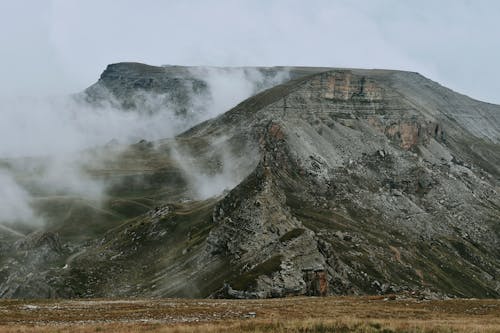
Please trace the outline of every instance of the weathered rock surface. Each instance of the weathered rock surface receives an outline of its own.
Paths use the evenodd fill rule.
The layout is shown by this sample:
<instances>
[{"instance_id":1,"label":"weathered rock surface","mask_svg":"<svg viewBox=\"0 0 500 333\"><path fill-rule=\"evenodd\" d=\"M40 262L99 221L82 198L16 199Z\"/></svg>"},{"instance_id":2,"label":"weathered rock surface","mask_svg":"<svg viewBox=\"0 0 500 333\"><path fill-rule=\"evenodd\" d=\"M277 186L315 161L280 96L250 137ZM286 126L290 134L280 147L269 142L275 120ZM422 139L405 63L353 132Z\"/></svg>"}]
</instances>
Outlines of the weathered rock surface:
<instances>
[{"instance_id":1,"label":"weathered rock surface","mask_svg":"<svg viewBox=\"0 0 500 333\"><path fill-rule=\"evenodd\" d=\"M186 113L190 103L190 95L194 93L202 95L207 93L207 87L206 83L191 73L188 68L175 66L169 67L158 67L135 63L120 63L109 65L102 74L98 82L86 89L83 96L89 101L97 103L110 103L127 110L141 108L148 112L156 111L149 108L148 99L152 99L164 105L173 105L178 113Z\"/></svg>"},{"instance_id":2,"label":"weathered rock surface","mask_svg":"<svg viewBox=\"0 0 500 333\"><path fill-rule=\"evenodd\" d=\"M220 116L197 125L174 139L130 148L107 166L107 172L115 175L108 210L120 213L124 219L100 217L109 228L102 232L95 232L82 243L65 233L69 222L55 224L51 231L63 233L59 241L46 237L26 242L62 249L67 241L74 247L56 251L63 261L46 260L44 282L50 292L63 297L159 296L255 298L310 294L311 282L307 277L310 271L320 272L328 284L321 289L334 294L367 294L409 292L470 297L500 297L500 106L479 102L445 88L416 73L380 70L290 68L293 80L257 94ZM132 82L161 93L176 84L169 71L185 71L177 66L166 69L133 64L121 64L107 69L100 80L116 90L115 95L129 95L136 87ZM211 175L229 175L237 180L234 187L220 195L201 200L193 197L203 178L194 182L186 168L171 160L180 151L189 152L193 165ZM25 286L21 293L11 281L18 272L0 273L0 295L4 297L30 297L34 287ZM124 172L121 184L116 178L123 172L123 159L136 171L143 169L144 183ZM18 246L18 251L36 251L37 246ZM192 81L192 85L203 89L203 84Z\"/></svg>"},{"instance_id":3,"label":"weathered rock surface","mask_svg":"<svg viewBox=\"0 0 500 333\"><path fill-rule=\"evenodd\" d=\"M118 63L108 65L97 82L85 90L80 97L87 101L98 104L108 104L126 110L133 110L145 113L161 112L162 108L170 108L179 116L189 117L202 112L211 99L211 92L209 88L210 80L246 79L251 84L254 93L267 89L288 79L302 76L309 73L311 69L276 67L206 67L166 66L159 67L136 63Z\"/></svg>"}]
</instances>

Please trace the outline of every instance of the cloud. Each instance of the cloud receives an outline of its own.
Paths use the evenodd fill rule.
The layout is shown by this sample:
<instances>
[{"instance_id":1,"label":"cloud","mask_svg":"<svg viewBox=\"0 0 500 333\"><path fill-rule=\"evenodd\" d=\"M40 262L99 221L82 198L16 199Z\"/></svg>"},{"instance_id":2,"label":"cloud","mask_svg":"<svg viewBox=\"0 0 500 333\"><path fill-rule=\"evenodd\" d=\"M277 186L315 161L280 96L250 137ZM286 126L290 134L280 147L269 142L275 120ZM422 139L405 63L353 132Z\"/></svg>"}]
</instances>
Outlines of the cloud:
<instances>
[{"instance_id":1,"label":"cloud","mask_svg":"<svg viewBox=\"0 0 500 333\"><path fill-rule=\"evenodd\" d=\"M227 137L223 136L217 138L213 138L209 145L208 153L196 156L181 148L175 142L171 148L172 157L183 171L184 175L188 182L190 190L190 199L202 200L219 195L226 191L230 190L239 184L254 169L258 162L258 154L255 147L248 146L240 148L238 152L233 152Z\"/></svg>"},{"instance_id":2,"label":"cloud","mask_svg":"<svg viewBox=\"0 0 500 333\"><path fill-rule=\"evenodd\" d=\"M5 160L0 167L0 185L6 196L0 208L0 222L21 222L40 221L31 208L34 197L41 196L67 195L76 196L97 202L105 198L106 184L85 171L102 165L103 156L89 153L84 150L105 145L111 141L118 141L117 150L143 139L152 141L172 137L200 122L219 115L255 93L285 81L289 76L288 71L282 70L272 74L265 74L255 69L245 68L193 68L192 75L207 83L207 91L197 93L190 89L186 107L190 110L185 114L178 114L179 105L169 104L168 92L157 94L141 91L131 97L135 100L136 110L121 110L112 100L96 105L85 102L79 96L14 98L0 98L2 117L0 124L0 160ZM216 172L205 172L185 162L196 159L192 156L175 155L186 167L186 173L195 185L196 198L203 198L217 194L235 185L242 177L232 165L231 156L223 151L222 156L223 168ZM112 151L103 157L108 160L120 151ZM21 181L13 175L22 175Z\"/></svg>"},{"instance_id":3,"label":"cloud","mask_svg":"<svg viewBox=\"0 0 500 333\"><path fill-rule=\"evenodd\" d=\"M0 223L12 223L21 222L33 225L39 225L41 221L40 219L36 217L34 212L30 205L31 197L28 192L18 185L16 181L11 174L3 170L0 170Z\"/></svg>"},{"instance_id":4,"label":"cloud","mask_svg":"<svg viewBox=\"0 0 500 333\"><path fill-rule=\"evenodd\" d=\"M189 118L184 118L176 114L177 106L164 103L167 98L161 95L138 91L135 97L138 111L148 110L148 112L126 112L109 103L105 103L99 107L84 103L70 96L60 97L0 98L2 117L0 124L0 157L43 156L74 152L82 149L105 144L114 139L124 143L133 143L142 139L155 140L171 137L189 128L195 124L225 112L238 103L261 90L271 87L288 79L289 75L286 70L280 71L273 75L266 75L254 69L236 68L231 69L211 68L197 68L192 70L194 76L206 82L208 87L208 95L191 92L187 107L191 110Z\"/></svg>"},{"instance_id":5,"label":"cloud","mask_svg":"<svg viewBox=\"0 0 500 333\"><path fill-rule=\"evenodd\" d=\"M193 103L192 108L200 111L200 117L196 122L214 117L230 109L247 98L261 91L287 81L290 77L289 71L285 69L272 74L266 75L262 72L254 68L231 68L209 67L195 67L190 70L193 76L207 83L209 90L209 95L193 96Z\"/></svg>"}]
</instances>

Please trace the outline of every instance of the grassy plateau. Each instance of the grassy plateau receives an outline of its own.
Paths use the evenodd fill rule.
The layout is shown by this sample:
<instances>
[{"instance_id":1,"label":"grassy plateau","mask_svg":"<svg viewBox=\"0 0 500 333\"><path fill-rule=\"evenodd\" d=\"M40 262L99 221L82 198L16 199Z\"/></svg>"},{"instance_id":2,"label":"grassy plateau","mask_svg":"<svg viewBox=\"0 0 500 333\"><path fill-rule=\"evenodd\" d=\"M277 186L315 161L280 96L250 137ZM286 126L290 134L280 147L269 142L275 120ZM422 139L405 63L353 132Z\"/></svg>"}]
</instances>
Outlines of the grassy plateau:
<instances>
[{"instance_id":1,"label":"grassy plateau","mask_svg":"<svg viewBox=\"0 0 500 333\"><path fill-rule=\"evenodd\" d=\"M280 299L250 300L170 299L103 299L81 300L0 300L0 332L141 332L295 332L299 333L332 332L500 332L500 300L457 299L443 300L422 300L389 296L329 297L324 298L308 297L297 297Z\"/></svg>"}]
</instances>

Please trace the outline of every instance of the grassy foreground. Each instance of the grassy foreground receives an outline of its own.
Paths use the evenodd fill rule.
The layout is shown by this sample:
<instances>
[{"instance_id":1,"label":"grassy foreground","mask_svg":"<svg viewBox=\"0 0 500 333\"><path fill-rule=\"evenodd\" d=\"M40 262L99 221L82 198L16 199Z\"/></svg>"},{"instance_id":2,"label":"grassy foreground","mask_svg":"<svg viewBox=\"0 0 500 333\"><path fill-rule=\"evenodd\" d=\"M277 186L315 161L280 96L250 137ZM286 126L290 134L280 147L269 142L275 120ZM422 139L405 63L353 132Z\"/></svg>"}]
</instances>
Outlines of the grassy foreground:
<instances>
[{"instance_id":1,"label":"grassy foreground","mask_svg":"<svg viewBox=\"0 0 500 333\"><path fill-rule=\"evenodd\" d=\"M0 333L11 332L161 332L294 332L300 333L333 332L500 332L500 300L455 299L451 300L419 300L406 298L393 300L382 297L339 297L313 298L298 297L294 298L260 300L206 300L168 299L146 300L139 299L61 300L0 300Z\"/></svg>"}]
</instances>

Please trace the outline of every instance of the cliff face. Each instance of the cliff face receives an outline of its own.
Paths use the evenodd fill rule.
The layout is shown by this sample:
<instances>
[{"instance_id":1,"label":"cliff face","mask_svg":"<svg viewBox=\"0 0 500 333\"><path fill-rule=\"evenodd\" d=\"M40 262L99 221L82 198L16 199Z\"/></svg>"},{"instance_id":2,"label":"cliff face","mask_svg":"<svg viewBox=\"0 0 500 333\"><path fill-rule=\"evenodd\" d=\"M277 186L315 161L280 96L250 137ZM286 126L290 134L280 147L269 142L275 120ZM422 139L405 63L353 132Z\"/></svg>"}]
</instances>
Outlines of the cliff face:
<instances>
[{"instance_id":1,"label":"cliff face","mask_svg":"<svg viewBox=\"0 0 500 333\"><path fill-rule=\"evenodd\" d=\"M108 103L126 110L141 108L143 112L152 112L156 110L148 110L148 98L152 97L158 99L160 105L175 105L177 114L185 114L190 103L190 96L193 94L199 94L207 98L207 87L206 83L192 74L188 68L175 66L169 67L158 67L135 63L119 63L109 65L96 83L85 90L84 97L89 101L96 103Z\"/></svg>"},{"instance_id":2,"label":"cliff face","mask_svg":"<svg viewBox=\"0 0 500 333\"><path fill-rule=\"evenodd\" d=\"M290 68L292 80L259 93L218 117L199 124L175 138L149 145L144 143L130 147L104 168L108 174L114 174L112 198L105 209L122 214L124 220L100 217L107 229L95 233L83 244L68 236L69 221L55 225L48 231L61 233L61 239L41 237L18 244L9 260L22 262L17 251L42 254L22 269L43 271L34 281L44 286L45 296L82 297L136 296L241 297L246 298L312 294L372 294L402 292L477 297L500 297L500 107L470 99L445 88L415 73L395 71L346 69ZM170 92L180 73L189 73L182 67L161 68L132 64L122 64L107 69L98 84L105 84L119 102L127 104L123 98L136 88L135 83L152 91ZM182 152L189 155L192 166L214 176L221 175L232 180L232 189L216 196L192 196L204 186L201 179L193 179L175 156ZM0 270L0 296L32 296L34 292L18 281L28 281L11 265ZM124 173L123 160L137 174ZM205 89L203 83L193 79L190 85Z\"/></svg>"}]
</instances>

